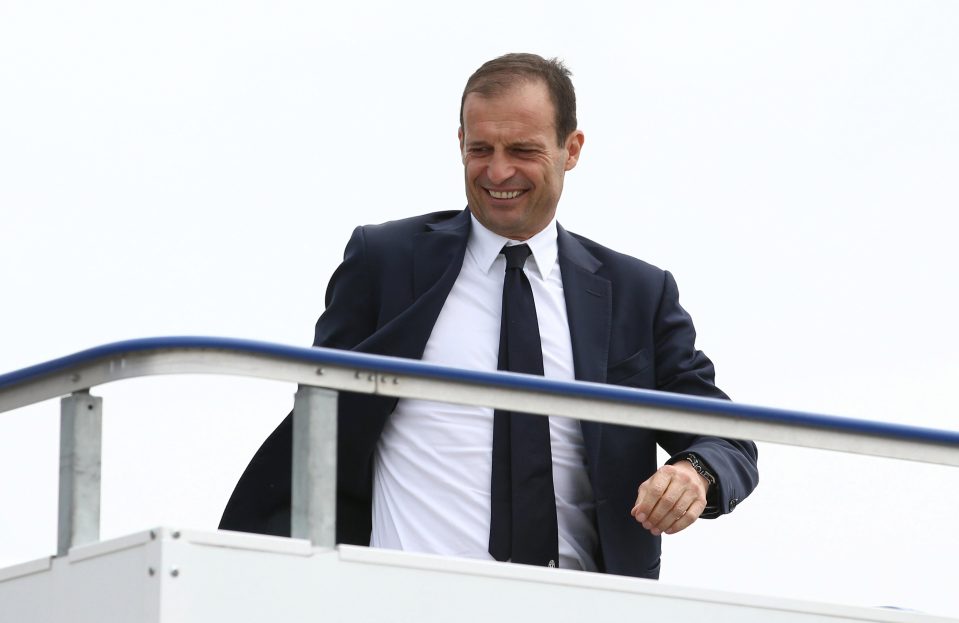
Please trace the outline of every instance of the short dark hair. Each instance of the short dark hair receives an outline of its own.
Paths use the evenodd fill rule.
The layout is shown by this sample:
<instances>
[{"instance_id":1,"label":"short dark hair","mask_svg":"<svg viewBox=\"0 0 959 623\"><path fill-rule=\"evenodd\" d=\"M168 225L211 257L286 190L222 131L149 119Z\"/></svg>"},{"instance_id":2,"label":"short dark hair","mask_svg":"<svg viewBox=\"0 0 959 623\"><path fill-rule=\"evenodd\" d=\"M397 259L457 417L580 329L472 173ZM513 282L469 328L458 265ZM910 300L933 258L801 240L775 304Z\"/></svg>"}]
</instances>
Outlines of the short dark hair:
<instances>
[{"instance_id":1,"label":"short dark hair","mask_svg":"<svg viewBox=\"0 0 959 623\"><path fill-rule=\"evenodd\" d=\"M463 109L467 95L471 93L476 93L484 97L493 97L506 91L522 80L531 82L544 81L555 110L554 122L558 144L563 145L568 135L577 129L575 89L570 78L572 74L562 61L556 58L545 59L535 54L525 53L510 53L486 62L470 76L465 86L461 101L460 114L460 126L463 127Z\"/></svg>"}]
</instances>

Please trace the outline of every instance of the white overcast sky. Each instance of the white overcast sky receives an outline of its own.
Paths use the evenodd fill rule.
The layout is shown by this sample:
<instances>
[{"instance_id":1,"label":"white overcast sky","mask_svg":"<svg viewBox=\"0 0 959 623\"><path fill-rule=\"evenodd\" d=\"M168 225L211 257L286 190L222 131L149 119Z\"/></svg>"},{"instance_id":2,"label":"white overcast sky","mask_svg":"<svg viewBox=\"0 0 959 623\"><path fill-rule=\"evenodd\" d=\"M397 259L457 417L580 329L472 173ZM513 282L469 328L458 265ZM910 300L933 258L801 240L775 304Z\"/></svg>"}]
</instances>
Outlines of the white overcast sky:
<instances>
[{"instance_id":1,"label":"white overcast sky","mask_svg":"<svg viewBox=\"0 0 959 623\"><path fill-rule=\"evenodd\" d=\"M308 346L327 282L354 225L465 206L455 130L464 79L484 60L512 50L565 58L574 73L586 145L579 165L568 177L558 219L566 228L673 271L699 331L699 345L717 363L719 385L741 402L955 430L959 301L955 216L959 187L959 3L942 1L664 2L416 2L176 1L172 2L0 0L0 373L94 346L132 337L184 334L232 336ZM662 581L737 591L870 605L895 605L959 617L956 469L762 444L760 488L734 514L666 539ZM105 398L103 536L111 537L161 524L211 529L252 451L291 407L293 386L259 381L177 377L132 381L93 390ZM40 557L55 550L58 403L52 401L0 416L0 566Z\"/></svg>"}]
</instances>

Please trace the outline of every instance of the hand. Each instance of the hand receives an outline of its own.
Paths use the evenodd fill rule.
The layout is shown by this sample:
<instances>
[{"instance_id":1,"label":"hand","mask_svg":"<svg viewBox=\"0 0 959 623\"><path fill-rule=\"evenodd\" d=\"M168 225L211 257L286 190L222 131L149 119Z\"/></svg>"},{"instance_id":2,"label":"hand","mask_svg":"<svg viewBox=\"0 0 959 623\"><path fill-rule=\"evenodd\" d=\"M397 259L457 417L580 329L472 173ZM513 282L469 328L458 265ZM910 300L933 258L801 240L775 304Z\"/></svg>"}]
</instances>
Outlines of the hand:
<instances>
[{"instance_id":1,"label":"hand","mask_svg":"<svg viewBox=\"0 0 959 623\"><path fill-rule=\"evenodd\" d=\"M706 497L708 482L686 461L680 461L675 464L663 466L639 487L636 503L631 512L635 519L655 536L662 534L674 534L686 528L699 518L706 506Z\"/></svg>"}]
</instances>

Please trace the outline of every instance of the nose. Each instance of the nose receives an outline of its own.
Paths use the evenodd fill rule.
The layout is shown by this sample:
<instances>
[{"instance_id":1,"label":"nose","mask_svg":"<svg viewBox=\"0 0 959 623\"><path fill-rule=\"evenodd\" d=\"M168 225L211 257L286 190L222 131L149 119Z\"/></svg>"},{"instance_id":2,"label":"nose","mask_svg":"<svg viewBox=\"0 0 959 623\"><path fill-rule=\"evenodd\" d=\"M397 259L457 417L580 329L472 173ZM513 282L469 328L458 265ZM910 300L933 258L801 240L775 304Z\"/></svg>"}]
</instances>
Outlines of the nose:
<instances>
[{"instance_id":1,"label":"nose","mask_svg":"<svg viewBox=\"0 0 959 623\"><path fill-rule=\"evenodd\" d=\"M500 184L506 181L513 176L515 172L515 168L507 155L501 152L497 152L492 155L487 168L487 176L493 184Z\"/></svg>"}]
</instances>

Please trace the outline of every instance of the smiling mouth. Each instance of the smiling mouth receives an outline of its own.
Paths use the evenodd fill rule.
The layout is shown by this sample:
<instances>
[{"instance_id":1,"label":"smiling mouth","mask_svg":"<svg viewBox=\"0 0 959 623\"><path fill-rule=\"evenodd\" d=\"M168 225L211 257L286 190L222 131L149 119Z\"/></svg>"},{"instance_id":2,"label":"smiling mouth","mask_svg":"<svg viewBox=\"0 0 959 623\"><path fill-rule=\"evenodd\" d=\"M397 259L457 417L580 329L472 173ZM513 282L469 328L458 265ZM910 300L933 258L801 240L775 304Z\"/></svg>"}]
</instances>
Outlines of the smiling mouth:
<instances>
[{"instance_id":1,"label":"smiling mouth","mask_svg":"<svg viewBox=\"0 0 959 623\"><path fill-rule=\"evenodd\" d=\"M487 191L491 197L495 199L506 200L515 198L525 192L525 190L497 191L487 189Z\"/></svg>"}]
</instances>

